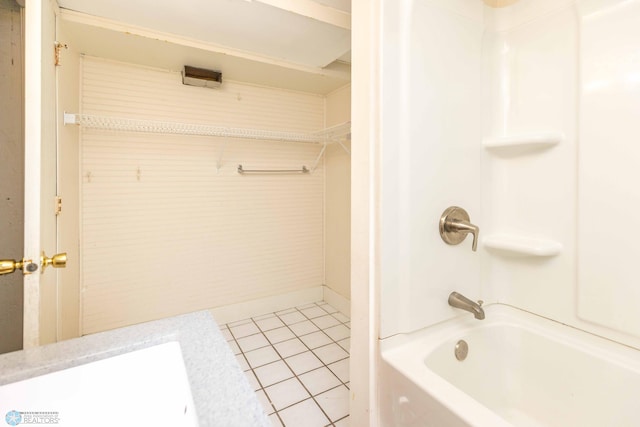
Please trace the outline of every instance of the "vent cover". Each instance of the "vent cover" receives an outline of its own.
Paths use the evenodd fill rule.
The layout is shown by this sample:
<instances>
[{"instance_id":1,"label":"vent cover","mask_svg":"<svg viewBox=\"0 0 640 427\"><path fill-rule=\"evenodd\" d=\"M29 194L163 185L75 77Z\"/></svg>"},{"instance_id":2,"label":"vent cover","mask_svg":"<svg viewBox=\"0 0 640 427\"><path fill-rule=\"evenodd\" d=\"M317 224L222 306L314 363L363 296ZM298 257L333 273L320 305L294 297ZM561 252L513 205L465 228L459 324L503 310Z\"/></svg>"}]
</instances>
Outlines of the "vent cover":
<instances>
[{"instance_id":1,"label":"vent cover","mask_svg":"<svg viewBox=\"0 0 640 427\"><path fill-rule=\"evenodd\" d=\"M183 84L201 87L214 88L220 88L222 81L222 74L220 71L216 71L198 68L190 66L184 66L182 74L183 80Z\"/></svg>"}]
</instances>

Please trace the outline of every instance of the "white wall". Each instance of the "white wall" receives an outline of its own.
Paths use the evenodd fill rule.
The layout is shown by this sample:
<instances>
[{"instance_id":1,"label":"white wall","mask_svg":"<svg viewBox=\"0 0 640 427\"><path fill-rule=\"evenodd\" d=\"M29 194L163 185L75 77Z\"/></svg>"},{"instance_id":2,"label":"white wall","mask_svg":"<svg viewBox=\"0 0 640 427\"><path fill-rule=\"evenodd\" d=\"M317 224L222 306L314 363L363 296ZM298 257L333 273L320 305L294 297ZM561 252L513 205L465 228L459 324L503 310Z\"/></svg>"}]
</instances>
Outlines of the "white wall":
<instances>
[{"instance_id":1,"label":"white wall","mask_svg":"<svg viewBox=\"0 0 640 427\"><path fill-rule=\"evenodd\" d=\"M324 174L322 164L310 175L240 175L235 171L239 163L247 169L299 169L303 164L312 167L321 147L313 144L224 139L206 137L105 131L86 129L81 134L82 260L82 332L88 333L200 309L216 307L323 285L323 204ZM180 74L85 57L82 67L82 113L88 114L265 129L310 132L323 128L324 100L322 96L226 82L219 91L182 85ZM222 167L217 171L216 163L223 148Z\"/></svg>"},{"instance_id":2,"label":"white wall","mask_svg":"<svg viewBox=\"0 0 640 427\"><path fill-rule=\"evenodd\" d=\"M350 256L351 180L351 156L339 144L329 144L325 153L325 285L346 299L350 299ZM326 127L334 126L351 120L351 84L326 95L325 118ZM350 148L350 141L345 141L345 147Z\"/></svg>"},{"instance_id":3,"label":"white wall","mask_svg":"<svg viewBox=\"0 0 640 427\"><path fill-rule=\"evenodd\" d=\"M68 48L61 51L61 64L58 68L58 107L57 111L59 123L58 132L58 159L59 163L58 178L59 195L62 199L62 210L58 217L58 244L61 251L68 252L68 262L66 268L58 271L59 277L58 305L59 311L59 341L80 336L80 209L79 205L80 179L80 131L78 127L61 125L64 112L80 112L80 56L73 43L68 43ZM70 40L64 26L58 26L58 40L66 41Z\"/></svg>"}]
</instances>

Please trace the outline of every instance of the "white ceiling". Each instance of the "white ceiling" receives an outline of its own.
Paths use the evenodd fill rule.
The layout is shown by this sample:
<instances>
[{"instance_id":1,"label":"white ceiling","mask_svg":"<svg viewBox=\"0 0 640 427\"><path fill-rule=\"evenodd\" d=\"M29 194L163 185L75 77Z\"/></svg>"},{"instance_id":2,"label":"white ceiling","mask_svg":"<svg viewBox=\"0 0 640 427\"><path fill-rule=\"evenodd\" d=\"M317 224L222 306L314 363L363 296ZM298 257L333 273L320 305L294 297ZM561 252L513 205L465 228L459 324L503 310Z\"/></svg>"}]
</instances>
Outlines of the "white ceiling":
<instances>
[{"instance_id":1,"label":"white ceiling","mask_svg":"<svg viewBox=\"0 0 640 427\"><path fill-rule=\"evenodd\" d=\"M339 59L348 62L351 42L350 30L330 23L267 4L279 2L263 0L183 0L177 1L155 0L58 0L59 7L138 27L197 40L304 66L322 68ZM335 9L339 13L351 11L351 0L305 0L306 4L317 3Z\"/></svg>"}]
</instances>

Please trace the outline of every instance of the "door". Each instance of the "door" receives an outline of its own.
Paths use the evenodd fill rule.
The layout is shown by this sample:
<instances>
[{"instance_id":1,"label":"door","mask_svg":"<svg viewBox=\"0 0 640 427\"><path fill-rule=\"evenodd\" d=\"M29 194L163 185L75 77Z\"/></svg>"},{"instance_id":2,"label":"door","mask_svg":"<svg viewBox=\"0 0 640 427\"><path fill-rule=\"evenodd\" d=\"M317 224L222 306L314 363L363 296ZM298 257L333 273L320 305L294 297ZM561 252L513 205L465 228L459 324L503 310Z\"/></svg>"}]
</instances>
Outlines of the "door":
<instances>
[{"instance_id":1,"label":"door","mask_svg":"<svg viewBox=\"0 0 640 427\"><path fill-rule=\"evenodd\" d=\"M24 87L24 91L18 90L18 97L23 98L24 118L24 149L21 142L16 143L14 154L6 156L3 160L9 165L12 161L23 162L25 168L15 173L14 182L21 179L24 171L24 188L23 201L16 200L16 204L23 205L23 221L15 221L17 228L21 222L24 230L12 230L18 237L22 234L24 244L19 253L0 253L1 258L15 258L0 260L0 274L24 274L22 281L23 303L22 321L11 319L12 323L22 323L22 347L27 348L46 343L56 341L56 276L50 272L46 275L41 274L48 263L41 250L56 251L55 193L56 189L55 75L54 54L55 17L50 0L27 0L23 13L15 12L15 5L4 3L3 10L11 7L14 13L12 19L17 19L24 30L24 39L20 38L19 46L25 46L21 56L24 60L24 80L18 78L13 83ZM55 264L64 264L64 257L57 257ZM23 114L19 113L11 120L18 121ZM3 245L1 250L10 249L17 248ZM12 345L14 350L20 347L19 342ZM13 283L19 287L19 282L14 279ZM2 301L8 306L12 302Z\"/></svg>"},{"instance_id":2,"label":"door","mask_svg":"<svg viewBox=\"0 0 640 427\"><path fill-rule=\"evenodd\" d=\"M23 209L24 183L23 173L24 161L23 114L23 51L21 7L14 0L0 0L0 73L3 77L0 82L0 167L0 258L11 257L21 257L23 253L23 223L24 213ZM16 274L0 276L0 354L22 349L23 337L22 321L23 313L23 290L22 277Z\"/></svg>"},{"instance_id":3,"label":"door","mask_svg":"<svg viewBox=\"0 0 640 427\"><path fill-rule=\"evenodd\" d=\"M57 275L45 267L52 265L59 268L66 264L66 256L62 254L51 258L46 257L43 251L56 251L56 112L55 108L56 86L54 58L55 24L54 8L50 0L26 0L24 11L24 217L24 254L5 254L17 258L15 262L8 260L1 262L0 272L17 274L21 270L23 274L24 299L23 326L23 347L28 348L57 340Z\"/></svg>"}]
</instances>

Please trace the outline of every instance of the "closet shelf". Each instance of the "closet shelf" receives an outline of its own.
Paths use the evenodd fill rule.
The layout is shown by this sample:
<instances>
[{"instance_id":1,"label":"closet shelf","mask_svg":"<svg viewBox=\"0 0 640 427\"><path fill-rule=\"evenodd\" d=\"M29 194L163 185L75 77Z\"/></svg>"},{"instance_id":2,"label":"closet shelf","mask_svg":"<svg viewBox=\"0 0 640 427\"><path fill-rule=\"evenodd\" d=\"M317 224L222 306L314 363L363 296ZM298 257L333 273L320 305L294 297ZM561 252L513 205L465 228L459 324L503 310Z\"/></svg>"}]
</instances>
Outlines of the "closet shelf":
<instances>
[{"instance_id":1,"label":"closet shelf","mask_svg":"<svg viewBox=\"0 0 640 427\"><path fill-rule=\"evenodd\" d=\"M312 133L286 132L206 125L133 119L83 114L64 113L64 124L74 124L86 128L120 131L189 135L195 135L247 139L252 139L320 144L339 143L343 140L350 139L350 121Z\"/></svg>"},{"instance_id":2,"label":"closet shelf","mask_svg":"<svg viewBox=\"0 0 640 427\"><path fill-rule=\"evenodd\" d=\"M514 148L519 148L525 150L539 148L547 148L558 144L563 141L566 136L561 132L548 131L550 132L535 132L523 134L494 137L488 137L483 140L483 146L487 149L492 150L496 150Z\"/></svg>"},{"instance_id":3,"label":"closet shelf","mask_svg":"<svg viewBox=\"0 0 640 427\"><path fill-rule=\"evenodd\" d=\"M486 248L498 250L518 255L540 257L551 257L560 254L562 248L562 244L556 241L525 236L513 234L497 234L487 236L483 239L483 243Z\"/></svg>"}]
</instances>

